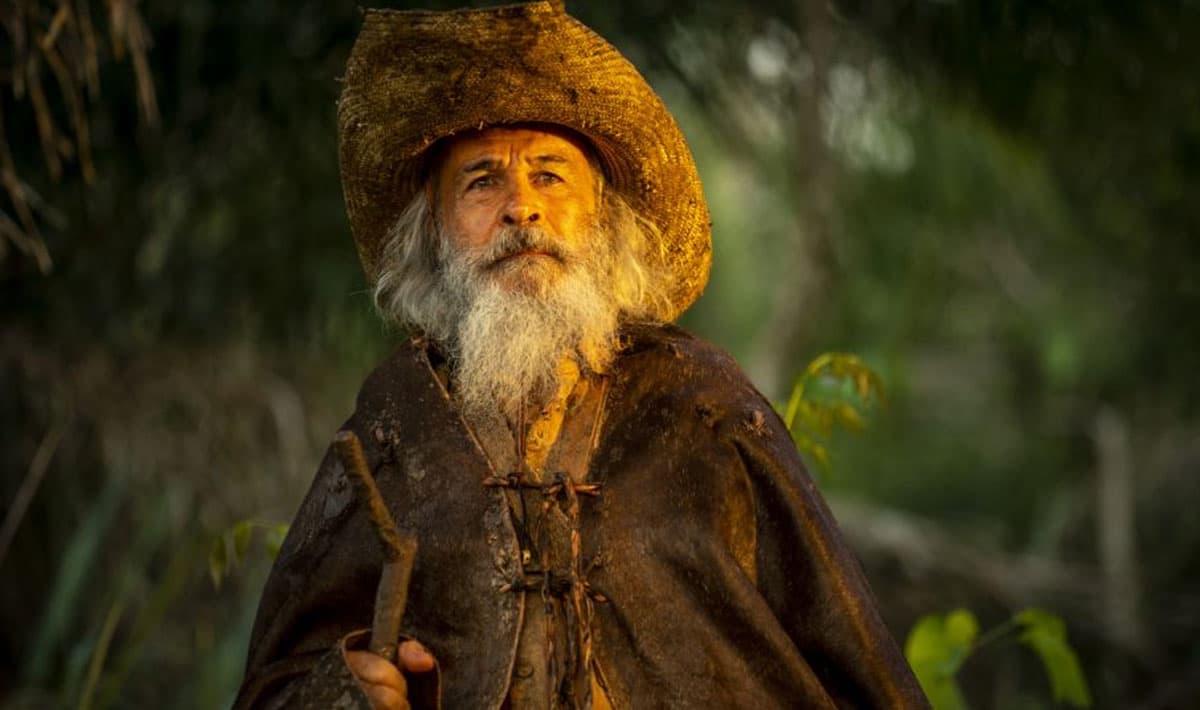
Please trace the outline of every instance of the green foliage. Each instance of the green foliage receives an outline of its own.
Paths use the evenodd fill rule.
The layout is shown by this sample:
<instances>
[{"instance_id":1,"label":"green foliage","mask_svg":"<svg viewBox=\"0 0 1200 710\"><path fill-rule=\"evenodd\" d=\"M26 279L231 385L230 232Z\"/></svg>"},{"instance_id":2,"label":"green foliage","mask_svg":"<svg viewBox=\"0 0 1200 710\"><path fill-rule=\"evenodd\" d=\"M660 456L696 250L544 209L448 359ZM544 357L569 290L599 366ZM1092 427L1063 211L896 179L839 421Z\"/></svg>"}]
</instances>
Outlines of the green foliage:
<instances>
[{"instance_id":1,"label":"green foliage","mask_svg":"<svg viewBox=\"0 0 1200 710\"><path fill-rule=\"evenodd\" d=\"M1037 608L1028 608L1018 613L1014 618L1017 624L1022 628L1019 641L1033 649L1038 654L1049 679L1054 699L1076 707L1089 707L1091 703L1090 693L1076 654L1067 641L1065 623L1058 616Z\"/></svg>"},{"instance_id":2,"label":"green foliage","mask_svg":"<svg viewBox=\"0 0 1200 710\"><path fill-rule=\"evenodd\" d=\"M858 433L866 428L871 411L885 402L881 378L858 357L851 354L831 352L820 355L811 361L796 379L790 398L781 411L785 423L802 453L809 455L826 473L830 465L829 443L835 429L839 428Z\"/></svg>"},{"instance_id":3,"label":"green foliage","mask_svg":"<svg viewBox=\"0 0 1200 710\"><path fill-rule=\"evenodd\" d=\"M113 637L115 630L124 610L125 599L120 598L112 603L106 616L88 666L87 674L84 688L80 695L79 710L89 710L94 706L95 694Z\"/></svg>"},{"instance_id":4,"label":"green foliage","mask_svg":"<svg viewBox=\"0 0 1200 710\"><path fill-rule=\"evenodd\" d=\"M277 555L289 528L288 523L272 523L250 519L238 522L222 533L214 537L210 545L208 557L209 574L215 588L219 590L224 579L247 557L255 530L261 531L260 537L264 552L272 561Z\"/></svg>"},{"instance_id":5,"label":"green foliage","mask_svg":"<svg viewBox=\"0 0 1200 710\"><path fill-rule=\"evenodd\" d=\"M1076 654L1067 641L1065 624L1060 617L1039 608L1025 608L1007 622L980 636L978 619L969 609L958 609L945 614L927 614L917 621L906 640L904 652L921 686L935 710L965 710L969 707L956 677L960 669L976 650L1020 629L1019 641L1037 653L1050 682L1054 700L1076 707L1091 707L1090 693ZM881 377L857 356L844 353L825 353L813 359L797 378L790 399L781 414L800 451L808 454L828 472L830 463L828 442L836 427L859 433L867 426L870 409L885 402Z\"/></svg>"},{"instance_id":6,"label":"green foliage","mask_svg":"<svg viewBox=\"0 0 1200 710\"><path fill-rule=\"evenodd\" d=\"M920 618L910 632L905 644L905 655L935 710L965 710L969 707L958 683L957 674L967 659L979 649L1020 629L1019 641L1031 648L1038 654L1050 683L1055 701L1079 708L1091 707L1090 693L1075 652L1067 642L1064 621L1059 617L1042 609L1028 608L1017 613L1008 621L980 636L978 622L971 610L959 609L944 615L930 613Z\"/></svg>"},{"instance_id":7,"label":"green foliage","mask_svg":"<svg viewBox=\"0 0 1200 710\"><path fill-rule=\"evenodd\" d=\"M110 534L120 506L126 493L124 486L113 481L104 490L79 526L61 557L59 570L42 611L37 633L25 659L25 675L34 682L44 682L52 672L52 660L57 649L68 642L72 625L80 608L86 604L88 592L87 578L99 564L105 538Z\"/></svg>"},{"instance_id":8,"label":"green foliage","mask_svg":"<svg viewBox=\"0 0 1200 710\"><path fill-rule=\"evenodd\" d=\"M978 635L978 623L974 615L969 610L959 609L946 615L930 614L921 618L911 631L905 645L905 654L930 702L936 710L965 710L967 705L956 679L957 672L971 652Z\"/></svg>"}]
</instances>

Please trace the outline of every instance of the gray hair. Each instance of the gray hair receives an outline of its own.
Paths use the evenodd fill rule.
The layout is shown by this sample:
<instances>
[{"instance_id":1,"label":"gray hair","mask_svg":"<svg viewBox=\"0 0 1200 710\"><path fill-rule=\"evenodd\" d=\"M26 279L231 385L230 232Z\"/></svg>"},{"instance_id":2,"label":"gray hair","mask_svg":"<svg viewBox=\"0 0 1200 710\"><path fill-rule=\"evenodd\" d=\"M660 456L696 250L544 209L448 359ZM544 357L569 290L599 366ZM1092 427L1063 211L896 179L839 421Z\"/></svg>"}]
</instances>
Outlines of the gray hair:
<instances>
[{"instance_id":1,"label":"gray hair","mask_svg":"<svg viewBox=\"0 0 1200 710\"><path fill-rule=\"evenodd\" d=\"M447 293L444 277L446 244L426 190L419 190L389 231L382 254L381 267L373 292L376 309L384 320L402 327L420 329L437 341L448 342L454 334L456 311L453 294ZM602 189L597 233L606 238L613 273L598 281L612 286L611 298L621 321L665 322L672 311L670 296L673 277L666 265L662 237L658 227L634 210L615 190Z\"/></svg>"}]
</instances>

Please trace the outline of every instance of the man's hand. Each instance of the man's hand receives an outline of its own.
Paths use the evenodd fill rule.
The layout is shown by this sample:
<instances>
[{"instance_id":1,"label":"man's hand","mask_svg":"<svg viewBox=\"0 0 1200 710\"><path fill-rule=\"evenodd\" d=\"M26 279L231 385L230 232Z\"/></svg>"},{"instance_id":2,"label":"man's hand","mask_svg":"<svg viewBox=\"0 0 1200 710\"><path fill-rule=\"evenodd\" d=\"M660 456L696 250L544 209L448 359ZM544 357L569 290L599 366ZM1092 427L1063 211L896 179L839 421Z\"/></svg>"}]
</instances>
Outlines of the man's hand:
<instances>
[{"instance_id":1,"label":"man's hand","mask_svg":"<svg viewBox=\"0 0 1200 710\"><path fill-rule=\"evenodd\" d=\"M409 710L407 686L403 673L425 673L435 668L435 659L419 642L410 640L400 644L397 651L397 663L393 664L373 653L366 651L347 651L346 663L361 685L375 710Z\"/></svg>"}]
</instances>

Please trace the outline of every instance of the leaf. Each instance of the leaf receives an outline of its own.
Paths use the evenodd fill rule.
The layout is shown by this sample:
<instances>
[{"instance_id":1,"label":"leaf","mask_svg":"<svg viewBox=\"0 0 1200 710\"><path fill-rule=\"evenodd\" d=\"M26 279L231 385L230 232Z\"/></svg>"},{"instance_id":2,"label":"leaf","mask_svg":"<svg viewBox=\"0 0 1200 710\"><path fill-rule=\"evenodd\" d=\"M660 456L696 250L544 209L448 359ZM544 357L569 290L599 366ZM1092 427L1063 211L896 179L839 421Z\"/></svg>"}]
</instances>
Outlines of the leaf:
<instances>
[{"instance_id":1,"label":"leaf","mask_svg":"<svg viewBox=\"0 0 1200 710\"><path fill-rule=\"evenodd\" d=\"M215 589L219 590L228 567L228 561L226 543L225 539L223 535L219 535L214 540L209 552L209 572Z\"/></svg>"},{"instance_id":2,"label":"leaf","mask_svg":"<svg viewBox=\"0 0 1200 710\"><path fill-rule=\"evenodd\" d=\"M928 682L921 680L918 675L921 686L934 710L968 710L968 706L957 681L953 676L939 677Z\"/></svg>"},{"instance_id":3,"label":"leaf","mask_svg":"<svg viewBox=\"0 0 1200 710\"><path fill-rule=\"evenodd\" d=\"M810 452L814 459L823 470L828 472L830 468L830 455L827 448L819 444L813 443L810 448Z\"/></svg>"},{"instance_id":4,"label":"leaf","mask_svg":"<svg viewBox=\"0 0 1200 710\"><path fill-rule=\"evenodd\" d=\"M856 356L844 353L826 352L812 359L796 379L790 396L786 404L777 405L788 429L800 450L812 458L824 472L829 473L831 456L828 447L836 429L841 428L853 432L861 432L867 428L872 407L882 401L882 388L878 375Z\"/></svg>"},{"instance_id":5,"label":"leaf","mask_svg":"<svg viewBox=\"0 0 1200 710\"><path fill-rule=\"evenodd\" d=\"M785 424L790 432L793 428L798 408L802 401L803 397L803 376L797 378L792 392L786 405L781 411Z\"/></svg>"},{"instance_id":6,"label":"leaf","mask_svg":"<svg viewBox=\"0 0 1200 710\"><path fill-rule=\"evenodd\" d=\"M816 464L822 473L828 474L829 470L830 458L828 450L825 446L804 433L797 432L793 434L793 440L800 452L805 455L811 458Z\"/></svg>"},{"instance_id":7,"label":"leaf","mask_svg":"<svg viewBox=\"0 0 1200 710\"><path fill-rule=\"evenodd\" d=\"M872 379L870 371L863 370L856 373L855 378L856 392L861 399L866 400L869 398L871 391Z\"/></svg>"},{"instance_id":8,"label":"leaf","mask_svg":"<svg viewBox=\"0 0 1200 710\"><path fill-rule=\"evenodd\" d=\"M922 688L935 710L964 710L968 707L955 676L962 664L969 655L978 632L978 624L971 611L959 609L945 616L934 614L921 617L910 632L905 644L905 654Z\"/></svg>"},{"instance_id":9,"label":"leaf","mask_svg":"<svg viewBox=\"0 0 1200 710\"><path fill-rule=\"evenodd\" d=\"M866 427L866 421L860 412L852 405L846 403L842 403L835 406L832 410L838 422L844 427L849 430L857 432L863 431Z\"/></svg>"},{"instance_id":10,"label":"leaf","mask_svg":"<svg viewBox=\"0 0 1200 710\"><path fill-rule=\"evenodd\" d=\"M808 427L815 433L824 438L828 438L832 435L834 420L832 412L828 407L819 406L805 401L801 408L802 418Z\"/></svg>"},{"instance_id":11,"label":"leaf","mask_svg":"<svg viewBox=\"0 0 1200 710\"><path fill-rule=\"evenodd\" d=\"M248 550L252 531L252 521L248 520L244 520L239 522L233 527L231 536L233 541L234 563L244 559Z\"/></svg>"},{"instance_id":12,"label":"leaf","mask_svg":"<svg viewBox=\"0 0 1200 710\"><path fill-rule=\"evenodd\" d=\"M945 620L945 631L947 638L954 646L969 649L974 644L979 632L978 621L973 613L965 609L958 609L948 614Z\"/></svg>"},{"instance_id":13,"label":"leaf","mask_svg":"<svg viewBox=\"0 0 1200 710\"><path fill-rule=\"evenodd\" d=\"M273 560L278 556L280 549L289 529L289 524L280 524L267 529L264 542L267 554Z\"/></svg>"},{"instance_id":14,"label":"leaf","mask_svg":"<svg viewBox=\"0 0 1200 710\"><path fill-rule=\"evenodd\" d=\"M830 367L835 360L836 354L832 353L823 353L812 360L807 366L800 379L800 384L817 376L824 370Z\"/></svg>"},{"instance_id":15,"label":"leaf","mask_svg":"<svg viewBox=\"0 0 1200 710\"><path fill-rule=\"evenodd\" d=\"M1061 618L1047 611L1030 607L1018 613L1014 618L1023 629L1018 641L1028 646L1038 655L1047 674L1055 701L1064 702L1074 707L1085 708L1091 706L1090 692L1077 656L1067 641L1065 624Z\"/></svg>"},{"instance_id":16,"label":"leaf","mask_svg":"<svg viewBox=\"0 0 1200 710\"><path fill-rule=\"evenodd\" d=\"M779 401L771 401L772 409L785 421L785 425L790 429L790 423L787 419L787 404Z\"/></svg>"}]
</instances>

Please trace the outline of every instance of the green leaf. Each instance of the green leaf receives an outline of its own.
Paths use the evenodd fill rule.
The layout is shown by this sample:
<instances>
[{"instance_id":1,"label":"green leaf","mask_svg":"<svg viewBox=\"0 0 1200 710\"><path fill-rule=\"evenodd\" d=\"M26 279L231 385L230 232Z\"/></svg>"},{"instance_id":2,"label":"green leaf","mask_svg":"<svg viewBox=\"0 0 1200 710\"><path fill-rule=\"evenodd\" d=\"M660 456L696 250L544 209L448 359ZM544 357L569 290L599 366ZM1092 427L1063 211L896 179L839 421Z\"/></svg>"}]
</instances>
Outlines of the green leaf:
<instances>
[{"instance_id":1,"label":"green leaf","mask_svg":"<svg viewBox=\"0 0 1200 710\"><path fill-rule=\"evenodd\" d=\"M248 550L252 531L252 521L248 520L244 520L239 522L233 527L231 536L233 541L234 561L236 562L244 559Z\"/></svg>"},{"instance_id":2,"label":"green leaf","mask_svg":"<svg viewBox=\"0 0 1200 710\"><path fill-rule=\"evenodd\" d=\"M864 400L868 399L872 390L873 372L864 369L856 373L854 379L856 387L856 392L859 397Z\"/></svg>"},{"instance_id":3,"label":"green leaf","mask_svg":"<svg viewBox=\"0 0 1200 710\"><path fill-rule=\"evenodd\" d=\"M863 431L866 427L866 422L863 416L853 405L846 403L840 403L832 408L832 411L839 423L848 430L858 432Z\"/></svg>"},{"instance_id":4,"label":"green leaf","mask_svg":"<svg viewBox=\"0 0 1200 710\"><path fill-rule=\"evenodd\" d=\"M828 449L823 445L804 433L793 433L793 440L800 452L809 457L817 465L821 473L828 474L830 470L830 458Z\"/></svg>"},{"instance_id":5,"label":"green leaf","mask_svg":"<svg viewBox=\"0 0 1200 710\"><path fill-rule=\"evenodd\" d=\"M803 394L803 377L798 377L788 401L781 411L786 426L790 432L794 425L798 408L802 400Z\"/></svg>"},{"instance_id":6,"label":"green leaf","mask_svg":"<svg viewBox=\"0 0 1200 710\"><path fill-rule=\"evenodd\" d=\"M219 535L214 540L209 552L209 572L215 588L219 590L228 567L228 561L226 543L225 539L223 535Z\"/></svg>"},{"instance_id":7,"label":"green leaf","mask_svg":"<svg viewBox=\"0 0 1200 710\"><path fill-rule=\"evenodd\" d=\"M814 459L823 471L829 472L830 467L830 455L828 449L824 446L819 444L813 443L810 448L810 452Z\"/></svg>"},{"instance_id":8,"label":"green leaf","mask_svg":"<svg viewBox=\"0 0 1200 710\"><path fill-rule=\"evenodd\" d=\"M882 387L879 377L856 356L843 353L826 352L814 358L796 379L790 396L786 404L777 405L788 429L800 450L814 460L823 471L829 473L831 456L828 447L836 429L840 428L853 432L861 432L867 428L872 407L882 403Z\"/></svg>"},{"instance_id":9,"label":"green leaf","mask_svg":"<svg viewBox=\"0 0 1200 710\"><path fill-rule=\"evenodd\" d=\"M1064 702L1074 707L1081 708L1091 707L1090 692L1077 656L1067 641L1065 624L1060 617L1044 610L1031 608L1020 612L1013 618L1024 629L1018 639L1037 653L1047 674L1055 701Z\"/></svg>"},{"instance_id":10,"label":"green leaf","mask_svg":"<svg viewBox=\"0 0 1200 710\"><path fill-rule=\"evenodd\" d=\"M264 543L268 556L273 560L278 556L280 549L289 529L289 524L281 524L268 528L265 535Z\"/></svg>"},{"instance_id":11,"label":"green leaf","mask_svg":"<svg viewBox=\"0 0 1200 710\"><path fill-rule=\"evenodd\" d=\"M928 682L922 680L918 677L922 688L934 710L968 710L968 706L957 681L953 676L936 677Z\"/></svg>"},{"instance_id":12,"label":"green leaf","mask_svg":"<svg viewBox=\"0 0 1200 710\"><path fill-rule=\"evenodd\" d=\"M978 632L978 623L971 611L959 609L944 616L933 614L921 617L910 632L905 644L905 654L922 688L935 710L964 710L968 707L955 676L962 664L969 655Z\"/></svg>"},{"instance_id":13,"label":"green leaf","mask_svg":"<svg viewBox=\"0 0 1200 710\"><path fill-rule=\"evenodd\" d=\"M771 400L771 405L776 414L777 414L785 421L785 425L790 429L790 423L787 419L787 404L783 402Z\"/></svg>"},{"instance_id":14,"label":"green leaf","mask_svg":"<svg viewBox=\"0 0 1200 710\"><path fill-rule=\"evenodd\" d=\"M959 609L949 613L946 617L944 625L946 636L949 642L957 648L970 649L979 634L979 624L974 614L967 609Z\"/></svg>"},{"instance_id":15,"label":"green leaf","mask_svg":"<svg viewBox=\"0 0 1200 710\"><path fill-rule=\"evenodd\" d=\"M827 439L832 436L834 423L834 415L829 407L815 405L805 402L801 409L803 416L805 422L813 432L822 437Z\"/></svg>"}]
</instances>

